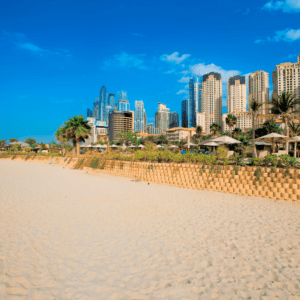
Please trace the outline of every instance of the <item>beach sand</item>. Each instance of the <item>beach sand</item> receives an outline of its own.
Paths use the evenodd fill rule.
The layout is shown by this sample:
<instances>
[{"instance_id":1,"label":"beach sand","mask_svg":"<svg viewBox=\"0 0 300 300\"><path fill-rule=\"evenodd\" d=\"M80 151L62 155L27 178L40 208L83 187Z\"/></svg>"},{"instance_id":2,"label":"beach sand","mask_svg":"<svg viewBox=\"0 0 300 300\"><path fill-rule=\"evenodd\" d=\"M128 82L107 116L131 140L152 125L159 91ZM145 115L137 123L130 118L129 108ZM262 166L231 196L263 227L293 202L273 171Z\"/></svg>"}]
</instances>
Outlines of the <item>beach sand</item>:
<instances>
[{"instance_id":1,"label":"beach sand","mask_svg":"<svg viewBox=\"0 0 300 300\"><path fill-rule=\"evenodd\" d=\"M95 175L78 170L65 169L56 165L0 160L0 299L105 299L295 299L300 299L300 205L295 203L206 191L184 189L111 176L101 174Z\"/></svg>"}]
</instances>

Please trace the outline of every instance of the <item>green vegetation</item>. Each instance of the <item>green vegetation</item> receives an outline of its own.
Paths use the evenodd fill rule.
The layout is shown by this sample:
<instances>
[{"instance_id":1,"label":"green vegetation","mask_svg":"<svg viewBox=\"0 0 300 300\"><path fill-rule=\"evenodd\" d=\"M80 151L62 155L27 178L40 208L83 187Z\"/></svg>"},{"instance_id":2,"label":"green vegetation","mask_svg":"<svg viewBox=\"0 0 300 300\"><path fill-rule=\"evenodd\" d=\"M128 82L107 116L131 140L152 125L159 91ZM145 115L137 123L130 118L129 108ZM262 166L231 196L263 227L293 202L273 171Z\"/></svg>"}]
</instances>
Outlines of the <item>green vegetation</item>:
<instances>
[{"instance_id":1,"label":"green vegetation","mask_svg":"<svg viewBox=\"0 0 300 300\"><path fill-rule=\"evenodd\" d=\"M92 168L98 168L99 166L99 162L100 158L94 157L93 157L91 161L89 166Z\"/></svg>"},{"instance_id":2,"label":"green vegetation","mask_svg":"<svg viewBox=\"0 0 300 300\"><path fill-rule=\"evenodd\" d=\"M255 179L256 181L260 181L261 173L261 168L257 168L254 173L254 175L256 178Z\"/></svg>"}]
</instances>

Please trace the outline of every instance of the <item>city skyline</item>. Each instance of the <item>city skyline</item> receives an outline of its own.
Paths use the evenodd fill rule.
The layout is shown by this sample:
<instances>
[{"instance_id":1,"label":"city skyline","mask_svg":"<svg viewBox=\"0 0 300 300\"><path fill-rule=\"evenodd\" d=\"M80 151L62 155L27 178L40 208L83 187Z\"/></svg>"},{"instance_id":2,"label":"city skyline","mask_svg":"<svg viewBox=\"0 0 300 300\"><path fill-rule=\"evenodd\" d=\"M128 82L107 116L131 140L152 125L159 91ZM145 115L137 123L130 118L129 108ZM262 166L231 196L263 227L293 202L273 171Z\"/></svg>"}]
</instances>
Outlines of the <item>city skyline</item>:
<instances>
[{"instance_id":1,"label":"city skyline","mask_svg":"<svg viewBox=\"0 0 300 300\"><path fill-rule=\"evenodd\" d=\"M300 40L299 17L300 9L298 1L256 0L249 2L223 1L219 0L207 2L191 1L185 4L178 1L164 1L138 4L132 1L96 2L73 1L68 0L59 2L30 0L25 2L13 0L1 4L0 15L0 59L1 67L0 80L1 84L0 103L1 120L8 125L0 128L0 136L5 139L13 137L23 140L27 137L33 137L44 142L54 140L54 131L70 117L81 114L86 116L86 108L93 109L92 104L102 85L106 86L108 93L113 93L117 96L116 92L125 89L128 93L132 107L135 100L142 99L147 112L148 122L153 124L157 102L165 103L168 108L181 114L181 100L189 98L189 80L193 75L200 76L212 72L222 74L222 105L224 114L227 100L227 81L229 77L237 75L246 76L259 70L267 71L270 80L269 93L273 93L272 73L277 65L288 62L296 63ZM14 111L13 119L23 126L11 124L11 111ZM98 11L102 11L102 18L98 18Z\"/></svg>"}]
</instances>

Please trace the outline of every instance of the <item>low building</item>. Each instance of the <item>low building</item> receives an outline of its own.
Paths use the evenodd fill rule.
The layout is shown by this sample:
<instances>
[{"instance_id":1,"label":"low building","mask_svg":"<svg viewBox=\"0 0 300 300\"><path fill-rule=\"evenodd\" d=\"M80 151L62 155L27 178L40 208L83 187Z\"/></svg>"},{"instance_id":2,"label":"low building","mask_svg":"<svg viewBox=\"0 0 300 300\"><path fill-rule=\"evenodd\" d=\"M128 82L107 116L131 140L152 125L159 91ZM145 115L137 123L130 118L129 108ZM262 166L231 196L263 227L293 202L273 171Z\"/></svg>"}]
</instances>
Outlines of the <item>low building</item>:
<instances>
[{"instance_id":1,"label":"low building","mask_svg":"<svg viewBox=\"0 0 300 300\"><path fill-rule=\"evenodd\" d=\"M96 137L100 134L103 134L107 135L108 133L108 128L105 121L99 121L95 118L93 118L89 117L88 119L87 117L88 123L91 127L91 135L86 139L84 144L87 145L92 144L90 143L95 143L98 141L98 137Z\"/></svg>"},{"instance_id":2,"label":"low building","mask_svg":"<svg viewBox=\"0 0 300 300\"><path fill-rule=\"evenodd\" d=\"M118 134L122 132L133 132L134 130L134 112L132 111L112 111L109 115L109 141L114 141L118 140Z\"/></svg>"},{"instance_id":3,"label":"low building","mask_svg":"<svg viewBox=\"0 0 300 300\"><path fill-rule=\"evenodd\" d=\"M165 130L164 135L165 133L169 141L173 142L177 141L179 142L184 139L187 139L188 136L192 136L196 134L196 128L193 127L189 128L180 127L177 127L173 128Z\"/></svg>"},{"instance_id":4,"label":"low building","mask_svg":"<svg viewBox=\"0 0 300 300\"><path fill-rule=\"evenodd\" d=\"M229 113L223 114L222 119L222 130L223 132L232 130L236 128L239 128L243 130L247 129L252 128L252 118L251 113L247 112L242 112L234 114L237 118L237 124L233 127L230 129L226 123L226 119Z\"/></svg>"}]
</instances>

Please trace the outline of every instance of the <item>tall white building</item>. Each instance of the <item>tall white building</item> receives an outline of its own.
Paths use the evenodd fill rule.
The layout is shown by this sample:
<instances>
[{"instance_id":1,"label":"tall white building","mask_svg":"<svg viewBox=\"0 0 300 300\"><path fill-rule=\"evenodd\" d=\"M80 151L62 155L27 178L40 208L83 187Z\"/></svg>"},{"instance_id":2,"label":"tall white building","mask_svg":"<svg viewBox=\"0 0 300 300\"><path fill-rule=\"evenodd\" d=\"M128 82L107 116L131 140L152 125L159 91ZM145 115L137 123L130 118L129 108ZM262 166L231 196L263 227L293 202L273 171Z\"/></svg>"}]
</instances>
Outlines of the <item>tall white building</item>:
<instances>
[{"instance_id":1,"label":"tall white building","mask_svg":"<svg viewBox=\"0 0 300 300\"><path fill-rule=\"evenodd\" d=\"M298 62L294 63L282 63L278 65L276 65L275 69L272 73L273 88L273 92L272 96L277 99L277 95L282 93L283 91L291 93L296 99L300 98L300 55L298 55Z\"/></svg>"},{"instance_id":2,"label":"tall white building","mask_svg":"<svg viewBox=\"0 0 300 300\"><path fill-rule=\"evenodd\" d=\"M205 126L203 129L206 133L210 133L210 125L214 123L218 123L222 127L222 78L220 74L215 72L211 72L204 75L202 80L203 84L202 89L202 112L205 113Z\"/></svg>"},{"instance_id":3,"label":"tall white building","mask_svg":"<svg viewBox=\"0 0 300 300\"><path fill-rule=\"evenodd\" d=\"M266 103L269 101L269 75L267 72L259 70L249 75L249 83L248 100L249 104L253 99L259 100L258 101L263 104L259 111L260 116L261 115L265 115L269 113L268 106ZM264 118L261 119L264 120Z\"/></svg>"},{"instance_id":4,"label":"tall white building","mask_svg":"<svg viewBox=\"0 0 300 300\"><path fill-rule=\"evenodd\" d=\"M165 104L159 103L158 104L158 111L155 112L155 133L157 134L161 134L166 130L169 128L169 108L167 108Z\"/></svg>"},{"instance_id":5,"label":"tall white building","mask_svg":"<svg viewBox=\"0 0 300 300\"><path fill-rule=\"evenodd\" d=\"M204 113L197 113L196 124L196 126L201 126L203 131L204 132L205 132L206 120L206 114Z\"/></svg>"},{"instance_id":6,"label":"tall white building","mask_svg":"<svg viewBox=\"0 0 300 300\"><path fill-rule=\"evenodd\" d=\"M145 113L144 105L143 101L135 101L135 113L134 118L134 131L137 132L144 132L145 128L144 119L144 111Z\"/></svg>"},{"instance_id":7,"label":"tall white building","mask_svg":"<svg viewBox=\"0 0 300 300\"><path fill-rule=\"evenodd\" d=\"M229 78L227 84L228 88L227 101L227 112L230 113L236 114L242 112L246 112L247 108L246 109L247 101L247 94L246 81L245 76L244 76L236 75L238 76L233 76Z\"/></svg>"}]
</instances>

